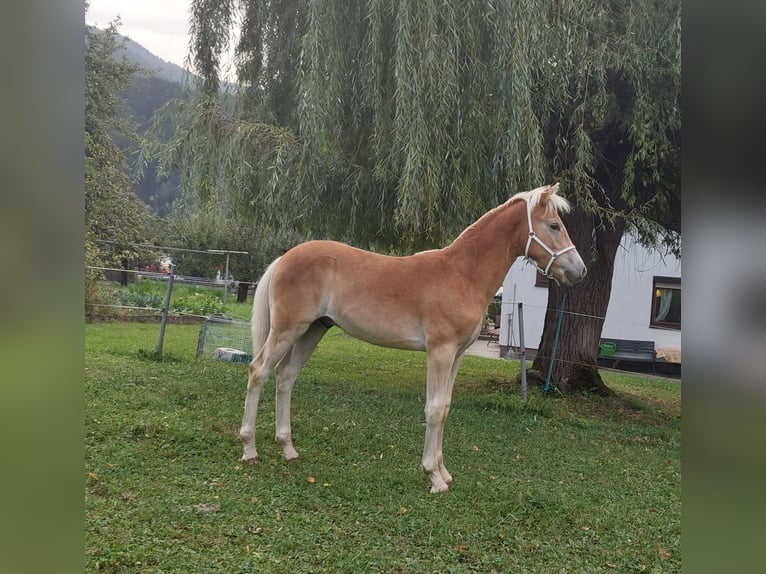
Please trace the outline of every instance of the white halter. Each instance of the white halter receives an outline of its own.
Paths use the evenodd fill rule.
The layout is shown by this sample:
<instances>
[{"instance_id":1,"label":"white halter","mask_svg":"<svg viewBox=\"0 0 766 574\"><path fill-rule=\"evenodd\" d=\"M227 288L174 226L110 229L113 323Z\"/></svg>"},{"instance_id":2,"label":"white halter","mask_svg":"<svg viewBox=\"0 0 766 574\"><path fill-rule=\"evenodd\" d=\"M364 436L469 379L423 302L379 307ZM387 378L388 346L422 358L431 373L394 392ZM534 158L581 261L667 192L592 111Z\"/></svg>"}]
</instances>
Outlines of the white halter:
<instances>
[{"instance_id":1,"label":"white halter","mask_svg":"<svg viewBox=\"0 0 766 574\"><path fill-rule=\"evenodd\" d=\"M529 200L526 200L527 212L527 216L529 232L524 254L525 258L534 264L541 273L547 277L551 277L548 273L555 259L567 252L575 248L574 243L557 252L548 247L536 234L533 230L531 213L532 209ZM530 245L533 240L537 242L550 256L550 259L544 269L539 266L536 261L535 261L529 257L529 249Z\"/></svg>"}]
</instances>

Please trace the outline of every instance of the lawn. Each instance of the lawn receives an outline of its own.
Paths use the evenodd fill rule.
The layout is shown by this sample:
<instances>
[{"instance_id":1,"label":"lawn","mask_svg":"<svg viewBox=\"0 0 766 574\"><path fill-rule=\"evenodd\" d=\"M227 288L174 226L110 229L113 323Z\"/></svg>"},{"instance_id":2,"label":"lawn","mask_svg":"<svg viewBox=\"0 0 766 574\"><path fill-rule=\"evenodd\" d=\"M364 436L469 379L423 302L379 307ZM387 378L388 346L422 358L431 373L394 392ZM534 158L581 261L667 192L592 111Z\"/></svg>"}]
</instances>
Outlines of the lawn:
<instances>
[{"instance_id":1,"label":"lawn","mask_svg":"<svg viewBox=\"0 0 766 574\"><path fill-rule=\"evenodd\" d=\"M527 406L519 400L518 362L467 356L460 371L444 436L445 461L456 481L448 494L430 495L428 480L419 467L424 431L425 355L369 346L331 329L299 377L293 397L293 439L302 459L291 464L283 460L274 441L274 382L263 394L257 428L261 462L254 466L240 464L241 448L235 435L241 418L247 366L195 358L198 325L170 325L166 333L164 362L152 359L158 325L105 323L86 326L85 418L86 569L90 572L334 572L518 572L523 573L680 572L680 428L680 382L613 373L603 375L619 397L545 397L532 388Z\"/></svg>"}]
</instances>

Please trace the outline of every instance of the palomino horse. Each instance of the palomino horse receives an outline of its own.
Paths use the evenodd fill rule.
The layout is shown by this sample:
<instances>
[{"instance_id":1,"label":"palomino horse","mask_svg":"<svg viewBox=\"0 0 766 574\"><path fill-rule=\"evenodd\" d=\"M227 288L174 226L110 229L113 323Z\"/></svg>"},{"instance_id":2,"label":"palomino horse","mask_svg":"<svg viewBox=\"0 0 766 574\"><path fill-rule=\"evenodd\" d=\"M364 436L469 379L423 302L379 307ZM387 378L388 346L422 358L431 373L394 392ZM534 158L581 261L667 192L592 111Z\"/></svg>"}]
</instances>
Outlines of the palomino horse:
<instances>
[{"instance_id":1,"label":"palomino horse","mask_svg":"<svg viewBox=\"0 0 766 574\"><path fill-rule=\"evenodd\" d=\"M276 370L276 439L286 460L298 458L291 439L290 405L292 388L299 372L329 327L336 325L352 336L377 345L427 352L426 434L421 467L430 479L432 493L447 491L453 479L443 463L442 444L443 429L450 407L453 384L465 350L477 339L488 303L496 293L515 258L523 255L561 285L574 285L583 279L587 271L558 214L569 209L568 201L557 195L558 184L517 194L466 228L450 246L403 257L393 257L369 252L331 241L310 241L294 247L268 266L254 294L252 329L254 356L250 366L243 420L239 434L244 447L243 461L256 462L255 425L260 394L272 370Z\"/></svg>"}]
</instances>

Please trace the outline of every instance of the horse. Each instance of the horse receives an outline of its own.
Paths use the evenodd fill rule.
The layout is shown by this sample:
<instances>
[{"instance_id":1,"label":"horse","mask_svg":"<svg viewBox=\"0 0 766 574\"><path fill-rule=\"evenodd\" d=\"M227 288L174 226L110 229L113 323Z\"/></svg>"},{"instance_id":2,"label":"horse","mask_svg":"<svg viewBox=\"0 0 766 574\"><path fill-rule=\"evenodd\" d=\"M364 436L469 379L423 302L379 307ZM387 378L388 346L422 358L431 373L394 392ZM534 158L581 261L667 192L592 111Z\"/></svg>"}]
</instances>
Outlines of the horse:
<instances>
[{"instance_id":1,"label":"horse","mask_svg":"<svg viewBox=\"0 0 766 574\"><path fill-rule=\"evenodd\" d=\"M253 359L249 366L246 400L239 436L243 446L242 462L254 463L258 461L255 439L256 416L260 394L273 369L276 374L276 439L286 460L296 460L299 456L292 443L290 404L293 385L299 372L329 328L336 325L351 336L376 345L427 352L426 433L421 465L431 484L430 493L447 492L454 479L445 466L442 451L443 428L450 409L453 385L464 353L478 337L488 304L498 290L512 263L522 254L555 282L569 287L583 280L588 269L572 243L559 215L570 210L569 202L557 194L558 184L516 194L478 219L446 247L405 256L389 256L359 249L331 240L312 240L297 245L273 261L266 269L255 291L252 315Z\"/></svg>"}]
</instances>

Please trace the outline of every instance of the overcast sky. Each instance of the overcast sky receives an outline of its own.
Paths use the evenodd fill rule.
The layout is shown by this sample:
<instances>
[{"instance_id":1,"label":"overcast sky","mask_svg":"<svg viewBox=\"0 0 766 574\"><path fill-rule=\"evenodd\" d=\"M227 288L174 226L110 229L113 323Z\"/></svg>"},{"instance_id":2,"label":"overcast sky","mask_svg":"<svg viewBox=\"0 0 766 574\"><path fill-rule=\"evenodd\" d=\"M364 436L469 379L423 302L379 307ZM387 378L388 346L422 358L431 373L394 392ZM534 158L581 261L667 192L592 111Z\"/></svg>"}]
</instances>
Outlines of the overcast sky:
<instances>
[{"instance_id":1,"label":"overcast sky","mask_svg":"<svg viewBox=\"0 0 766 574\"><path fill-rule=\"evenodd\" d=\"M180 66L184 65L188 48L188 11L191 0L90 0L90 6L86 15L86 23L104 28L119 15L123 24L117 30L123 35L138 43L162 59Z\"/></svg>"}]
</instances>

